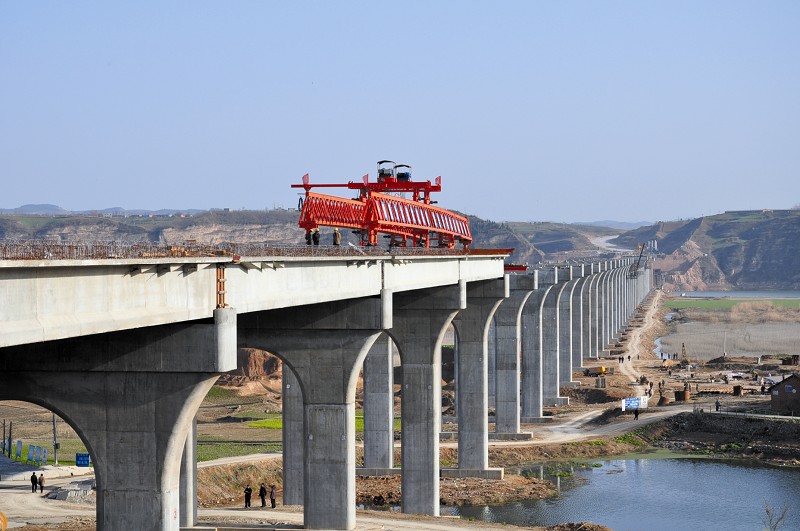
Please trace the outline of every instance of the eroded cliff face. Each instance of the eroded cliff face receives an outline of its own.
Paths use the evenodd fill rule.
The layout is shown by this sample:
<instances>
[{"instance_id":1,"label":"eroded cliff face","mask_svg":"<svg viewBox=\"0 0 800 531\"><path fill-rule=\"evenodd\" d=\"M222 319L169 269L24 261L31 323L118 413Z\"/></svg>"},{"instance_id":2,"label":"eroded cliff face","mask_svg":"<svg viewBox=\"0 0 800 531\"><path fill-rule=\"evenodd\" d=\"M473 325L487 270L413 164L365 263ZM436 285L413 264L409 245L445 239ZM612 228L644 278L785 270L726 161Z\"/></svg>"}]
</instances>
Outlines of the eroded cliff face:
<instances>
[{"instance_id":1,"label":"eroded cliff face","mask_svg":"<svg viewBox=\"0 0 800 531\"><path fill-rule=\"evenodd\" d=\"M734 288L722 271L715 257L702 251L695 241L687 241L679 248L662 258L657 259L654 263L654 268L661 271L663 280L663 287L668 290L679 291L729 290Z\"/></svg>"},{"instance_id":2,"label":"eroded cliff face","mask_svg":"<svg viewBox=\"0 0 800 531\"><path fill-rule=\"evenodd\" d=\"M282 363L278 358L262 350L249 348L240 348L237 352L237 369L224 374L220 379L220 384L237 385L241 385L250 382L273 378L280 378L282 373Z\"/></svg>"},{"instance_id":3,"label":"eroded cliff face","mask_svg":"<svg viewBox=\"0 0 800 531\"><path fill-rule=\"evenodd\" d=\"M195 240L200 243L217 244L229 242L248 243L263 242L277 244L297 244L304 243L304 231L295 225L258 225L236 224L212 224L208 225L195 225L184 228L167 227L157 233L159 243L174 244L190 240Z\"/></svg>"}]
</instances>

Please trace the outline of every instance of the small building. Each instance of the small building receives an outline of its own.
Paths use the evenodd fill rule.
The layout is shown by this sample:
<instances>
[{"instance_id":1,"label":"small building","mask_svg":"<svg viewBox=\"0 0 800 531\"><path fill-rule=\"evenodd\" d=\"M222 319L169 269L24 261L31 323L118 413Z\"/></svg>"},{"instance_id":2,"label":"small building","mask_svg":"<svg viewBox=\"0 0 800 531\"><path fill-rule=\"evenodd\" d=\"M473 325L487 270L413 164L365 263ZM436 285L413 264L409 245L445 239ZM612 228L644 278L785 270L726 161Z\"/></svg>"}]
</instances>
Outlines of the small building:
<instances>
[{"instance_id":1,"label":"small building","mask_svg":"<svg viewBox=\"0 0 800 531\"><path fill-rule=\"evenodd\" d=\"M800 376L793 374L784 379L780 382L771 386L769 390L771 397L771 410L777 412L791 412L800 413Z\"/></svg>"}]
</instances>

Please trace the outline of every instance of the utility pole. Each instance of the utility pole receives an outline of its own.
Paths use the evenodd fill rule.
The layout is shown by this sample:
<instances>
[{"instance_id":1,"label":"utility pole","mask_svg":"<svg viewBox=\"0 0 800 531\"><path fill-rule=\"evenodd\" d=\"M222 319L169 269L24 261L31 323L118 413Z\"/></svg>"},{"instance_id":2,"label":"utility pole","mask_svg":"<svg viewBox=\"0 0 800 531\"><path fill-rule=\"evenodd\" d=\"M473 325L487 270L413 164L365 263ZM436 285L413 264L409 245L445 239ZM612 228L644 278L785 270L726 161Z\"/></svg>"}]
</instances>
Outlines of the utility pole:
<instances>
[{"instance_id":1,"label":"utility pole","mask_svg":"<svg viewBox=\"0 0 800 531\"><path fill-rule=\"evenodd\" d=\"M8 443L8 457L11 458L11 444L12 438L13 420L9 422Z\"/></svg>"},{"instance_id":2,"label":"utility pole","mask_svg":"<svg viewBox=\"0 0 800 531\"><path fill-rule=\"evenodd\" d=\"M56 416L53 412L52 420L53 424L53 436L54 458L54 465L58 466L58 454L59 446L56 427Z\"/></svg>"}]
</instances>

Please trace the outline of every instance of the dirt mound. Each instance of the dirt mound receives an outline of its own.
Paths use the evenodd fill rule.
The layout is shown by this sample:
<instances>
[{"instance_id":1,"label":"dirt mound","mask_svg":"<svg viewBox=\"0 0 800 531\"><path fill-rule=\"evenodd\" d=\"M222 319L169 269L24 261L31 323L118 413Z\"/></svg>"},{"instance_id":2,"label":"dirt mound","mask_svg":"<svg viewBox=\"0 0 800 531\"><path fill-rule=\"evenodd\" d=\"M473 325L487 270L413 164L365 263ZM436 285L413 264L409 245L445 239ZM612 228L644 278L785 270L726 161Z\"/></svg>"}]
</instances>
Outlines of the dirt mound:
<instances>
[{"instance_id":1,"label":"dirt mound","mask_svg":"<svg viewBox=\"0 0 800 531\"><path fill-rule=\"evenodd\" d=\"M265 351L248 348L243 348L238 350L237 355L237 369L224 374L220 379L219 383L225 385L242 385L247 382L251 382L266 379L280 379L282 376L282 364L280 359Z\"/></svg>"},{"instance_id":2,"label":"dirt mound","mask_svg":"<svg viewBox=\"0 0 800 531\"><path fill-rule=\"evenodd\" d=\"M629 395L618 389L610 388L569 387L561 388L561 396L566 396L578 403L587 404L600 404L619 401Z\"/></svg>"},{"instance_id":3,"label":"dirt mound","mask_svg":"<svg viewBox=\"0 0 800 531\"><path fill-rule=\"evenodd\" d=\"M683 413L652 426L648 439L655 440L653 446L693 452L714 453L738 456L756 457L770 461L793 464L800 463L800 424L792 422L736 417L709 415L697 413Z\"/></svg>"},{"instance_id":4,"label":"dirt mound","mask_svg":"<svg viewBox=\"0 0 800 531\"><path fill-rule=\"evenodd\" d=\"M442 505L493 505L525 500L547 498L557 493L550 482L536 478L528 478L516 475L509 475L503 480L489 480L477 478L441 478L440 483L440 500ZM357 495L357 503L369 506L376 505L394 506L401 504L401 479L398 475L391 477L358 477L356 483Z\"/></svg>"}]
</instances>

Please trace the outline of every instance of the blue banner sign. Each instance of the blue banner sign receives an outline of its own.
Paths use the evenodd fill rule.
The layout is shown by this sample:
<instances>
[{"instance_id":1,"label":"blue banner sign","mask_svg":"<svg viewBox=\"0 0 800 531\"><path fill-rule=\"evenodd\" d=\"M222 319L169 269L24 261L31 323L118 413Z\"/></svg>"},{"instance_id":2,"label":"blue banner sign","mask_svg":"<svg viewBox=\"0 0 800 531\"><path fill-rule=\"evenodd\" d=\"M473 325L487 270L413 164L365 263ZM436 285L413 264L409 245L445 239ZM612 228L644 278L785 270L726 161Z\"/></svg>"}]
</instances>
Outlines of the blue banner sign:
<instances>
[{"instance_id":1,"label":"blue banner sign","mask_svg":"<svg viewBox=\"0 0 800 531\"><path fill-rule=\"evenodd\" d=\"M76 466L83 467L90 467L90 454L86 453L76 453Z\"/></svg>"}]
</instances>

